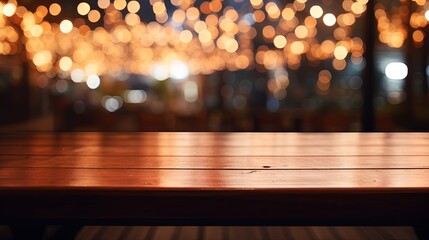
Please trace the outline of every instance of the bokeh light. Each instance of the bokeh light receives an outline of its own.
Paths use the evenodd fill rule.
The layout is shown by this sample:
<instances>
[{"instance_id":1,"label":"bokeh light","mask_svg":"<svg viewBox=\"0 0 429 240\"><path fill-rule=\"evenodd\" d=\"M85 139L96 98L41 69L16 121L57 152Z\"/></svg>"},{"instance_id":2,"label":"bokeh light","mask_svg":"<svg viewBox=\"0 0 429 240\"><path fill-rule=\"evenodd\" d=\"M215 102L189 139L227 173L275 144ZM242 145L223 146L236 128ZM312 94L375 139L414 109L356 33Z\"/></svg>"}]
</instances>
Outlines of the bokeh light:
<instances>
[{"instance_id":1,"label":"bokeh light","mask_svg":"<svg viewBox=\"0 0 429 240\"><path fill-rule=\"evenodd\" d=\"M2 11L5 16L10 17L14 15L17 9L16 5L14 3L10 3L10 2L6 4L3 7Z\"/></svg>"},{"instance_id":2,"label":"bokeh light","mask_svg":"<svg viewBox=\"0 0 429 240\"><path fill-rule=\"evenodd\" d=\"M385 74L389 79L396 80L401 80L406 78L408 74L408 69L407 65L401 62L392 62L388 64L387 64L385 68Z\"/></svg>"},{"instance_id":3,"label":"bokeh light","mask_svg":"<svg viewBox=\"0 0 429 240\"><path fill-rule=\"evenodd\" d=\"M86 81L87 86L91 89L95 89L99 87L100 85L100 80L99 76L95 75L96 74L93 74L89 75Z\"/></svg>"},{"instance_id":4,"label":"bokeh light","mask_svg":"<svg viewBox=\"0 0 429 240\"><path fill-rule=\"evenodd\" d=\"M72 31L73 27L73 23L69 20L63 20L60 24L60 28L61 32L66 33L70 33Z\"/></svg>"},{"instance_id":5,"label":"bokeh light","mask_svg":"<svg viewBox=\"0 0 429 240\"><path fill-rule=\"evenodd\" d=\"M54 3L50 5L49 10L49 11L52 16L56 16L60 14L61 10L61 6L57 3Z\"/></svg>"},{"instance_id":6,"label":"bokeh light","mask_svg":"<svg viewBox=\"0 0 429 240\"><path fill-rule=\"evenodd\" d=\"M82 2L78 4L77 8L77 12L81 15L83 16L88 14L91 9L89 4L86 2Z\"/></svg>"},{"instance_id":7,"label":"bokeh light","mask_svg":"<svg viewBox=\"0 0 429 240\"><path fill-rule=\"evenodd\" d=\"M326 26L332 26L336 24L336 19L335 15L331 13L328 13L323 16L323 21Z\"/></svg>"},{"instance_id":8,"label":"bokeh light","mask_svg":"<svg viewBox=\"0 0 429 240\"><path fill-rule=\"evenodd\" d=\"M310 12L311 16L312 16L317 19L318 18L319 18L323 15L323 11L322 7L319 6L319 5L315 5L310 8Z\"/></svg>"},{"instance_id":9,"label":"bokeh light","mask_svg":"<svg viewBox=\"0 0 429 240\"><path fill-rule=\"evenodd\" d=\"M134 104L143 103L147 100L148 96L145 90L126 90L124 93L124 101L127 103L132 103Z\"/></svg>"}]
</instances>

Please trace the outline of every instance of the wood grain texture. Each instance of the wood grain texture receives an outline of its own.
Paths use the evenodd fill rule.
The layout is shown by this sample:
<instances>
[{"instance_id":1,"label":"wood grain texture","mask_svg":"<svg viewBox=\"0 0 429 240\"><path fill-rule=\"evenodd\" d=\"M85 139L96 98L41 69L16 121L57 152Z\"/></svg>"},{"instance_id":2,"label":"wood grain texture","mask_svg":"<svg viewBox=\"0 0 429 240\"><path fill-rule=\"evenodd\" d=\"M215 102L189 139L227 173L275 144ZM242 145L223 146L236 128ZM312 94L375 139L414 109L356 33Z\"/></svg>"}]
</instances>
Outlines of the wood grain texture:
<instances>
[{"instance_id":1,"label":"wood grain texture","mask_svg":"<svg viewBox=\"0 0 429 240\"><path fill-rule=\"evenodd\" d=\"M8 134L0 136L0 155L63 156L115 156L119 157L164 156L207 156L211 157L230 156L251 157L260 156L276 157L287 156L429 156L429 138L427 134L421 133L407 134L391 133L379 134L349 133L305 133L301 134L293 133L117 133L66 133L60 134L34 133L22 134Z\"/></svg>"},{"instance_id":2,"label":"wood grain texture","mask_svg":"<svg viewBox=\"0 0 429 240\"><path fill-rule=\"evenodd\" d=\"M299 147L303 147L307 146L316 148L323 146L352 146L356 147L363 146L383 146L387 147L402 146L427 146L429 143L429 136L425 133L371 133L371 135L359 133L59 133L55 134L49 133L17 133L13 134L3 133L0 136L1 146L20 146L29 147L27 145L43 147L92 147L96 146L127 147L209 147L290 147L294 146Z\"/></svg>"},{"instance_id":3,"label":"wood grain texture","mask_svg":"<svg viewBox=\"0 0 429 240\"><path fill-rule=\"evenodd\" d=\"M263 147L259 146L227 147L216 146L202 147L196 144L192 147L170 146L155 147L115 146L105 146L101 145L97 146L80 147L60 146L35 146L31 148L23 146L19 147L11 146L4 147L0 145L0 152L4 155L43 155L52 156L56 155L75 156L115 156L119 157L124 156L210 156L214 157L227 156L239 156L243 157L248 156L339 156L414 156L424 155L429 157L429 148L425 146L397 146L329 146L318 147L310 146L267 146Z\"/></svg>"},{"instance_id":4,"label":"wood grain texture","mask_svg":"<svg viewBox=\"0 0 429 240\"><path fill-rule=\"evenodd\" d=\"M38 168L9 168L0 170L0 189L15 188L42 188L65 189L92 189L96 190L113 189L163 190L168 189L177 190L232 190L277 189L286 191L288 189L310 190L319 189L338 189L354 191L361 189L375 189L382 190L407 189L429 191L429 169L389 170L173 170L147 170L125 169L60 169Z\"/></svg>"},{"instance_id":5,"label":"wood grain texture","mask_svg":"<svg viewBox=\"0 0 429 240\"><path fill-rule=\"evenodd\" d=\"M385 224L424 224L429 222L429 135L425 133L8 133L0 135L0 221L20 222L25 221L80 221L88 223L121 222L155 224L286 224ZM322 231L325 237L332 233Z\"/></svg>"},{"instance_id":6,"label":"wood grain texture","mask_svg":"<svg viewBox=\"0 0 429 240\"><path fill-rule=\"evenodd\" d=\"M41 155L37 156L27 155L0 155L0 168L49 168L53 169L60 168L91 169L95 168L104 169L213 169L211 170L245 169L348 169L429 169L429 156L317 156L222 156L214 158L209 156L103 156L47 156Z\"/></svg>"}]
</instances>

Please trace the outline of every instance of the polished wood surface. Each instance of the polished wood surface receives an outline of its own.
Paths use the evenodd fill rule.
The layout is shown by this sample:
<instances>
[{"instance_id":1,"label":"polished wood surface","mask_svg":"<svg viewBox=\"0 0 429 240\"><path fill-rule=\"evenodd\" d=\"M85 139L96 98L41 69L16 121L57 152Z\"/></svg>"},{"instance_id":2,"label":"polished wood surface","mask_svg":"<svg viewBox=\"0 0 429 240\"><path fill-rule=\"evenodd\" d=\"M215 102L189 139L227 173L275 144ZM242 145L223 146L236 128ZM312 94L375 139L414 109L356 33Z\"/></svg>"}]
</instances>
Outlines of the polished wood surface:
<instances>
[{"instance_id":1,"label":"polished wood surface","mask_svg":"<svg viewBox=\"0 0 429 240\"><path fill-rule=\"evenodd\" d=\"M85 221L89 222L122 221L156 224L219 223L240 224L337 224L413 224L428 223L429 213L429 134L425 133L3 133L0 138L0 221L32 220L51 221Z\"/></svg>"}]
</instances>

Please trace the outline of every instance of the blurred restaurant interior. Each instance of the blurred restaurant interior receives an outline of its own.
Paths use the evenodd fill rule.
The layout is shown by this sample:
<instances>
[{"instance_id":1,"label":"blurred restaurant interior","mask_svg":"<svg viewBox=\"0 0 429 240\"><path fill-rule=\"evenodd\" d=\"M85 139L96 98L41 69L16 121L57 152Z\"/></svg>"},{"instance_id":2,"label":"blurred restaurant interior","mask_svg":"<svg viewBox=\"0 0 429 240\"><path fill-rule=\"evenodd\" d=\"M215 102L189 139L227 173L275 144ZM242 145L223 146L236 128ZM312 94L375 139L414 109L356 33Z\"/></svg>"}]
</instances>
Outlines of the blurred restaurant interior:
<instances>
[{"instance_id":1,"label":"blurred restaurant interior","mask_svg":"<svg viewBox=\"0 0 429 240\"><path fill-rule=\"evenodd\" d=\"M428 56L429 3L425 0L226 0L93 0L46 0L42 1L22 0L1 0L0 5L0 131L425 131L429 131Z\"/></svg>"}]
</instances>

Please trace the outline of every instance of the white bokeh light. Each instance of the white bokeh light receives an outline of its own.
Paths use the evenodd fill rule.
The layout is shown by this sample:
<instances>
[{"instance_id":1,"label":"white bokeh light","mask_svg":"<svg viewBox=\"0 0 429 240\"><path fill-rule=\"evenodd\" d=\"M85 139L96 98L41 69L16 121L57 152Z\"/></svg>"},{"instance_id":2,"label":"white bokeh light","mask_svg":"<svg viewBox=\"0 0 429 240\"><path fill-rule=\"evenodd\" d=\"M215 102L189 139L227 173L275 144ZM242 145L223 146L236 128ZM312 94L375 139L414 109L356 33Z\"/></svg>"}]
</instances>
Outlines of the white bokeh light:
<instances>
[{"instance_id":1,"label":"white bokeh light","mask_svg":"<svg viewBox=\"0 0 429 240\"><path fill-rule=\"evenodd\" d=\"M385 74L389 79L396 80L401 80L407 77L408 73L408 69L407 65L401 62L390 62L385 68Z\"/></svg>"},{"instance_id":2,"label":"white bokeh light","mask_svg":"<svg viewBox=\"0 0 429 240\"><path fill-rule=\"evenodd\" d=\"M90 89L94 89L98 88L100 84L100 80L99 76L95 75L96 74L92 74L88 76L86 83L87 85Z\"/></svg>"},{"instance_id":3,"label":"white bokeh light","mask_svg":"<svg viewBox=\"0 0 429 240\"><path fill-rule=\"evenodd\" d=\"M106 110L108 110L110 112L114 112L118 110L119 108L119 101L117 99L113 98L110 98L106 100L105 105Z\"/></svg>"},{"instance_id":4,"label":"white bokeh light","mask_svg":"<svg viewBox=\"0 0 429 240\"><path fill-rule=\"evenodd\" d=\"M151 69L151 74L155 79L159 81L163 81L167 79L169 76L169 70L167 66L163 64L159 63L157 63L153 65Z\"/></svg>"},{"instance_id":5,"label":"white bokeh light","mask_svg":"<svg viewBox=\"0 0 429 240\"><path fill-rule=\"evenodd\" d=\"M123 105L123 101L121 97L117 96L107 96L109 95L102 97L102 105L106 110L110 112L114 112L121 108Z\"/></svg>"},{"instance_id":6,"label":"white bokeh light","mask_svg":"<svg viewBox=\"0 0 429 240\"><path fill-rule=\"evenodd\" d=\"M73 27L73 23L69 20L62 20L60 24L60 28L61 32L66 33L70 33L72 31Z\"/></svg>"},{"instance_id":7,"label":"white bokeh light","mask_svg":"<svg viewBox=\"0 0 429 240\"><path fill-rule=\"evenodd\" d=\"M5 16L10 17L14 15L17 9L17 6L13 3L10 2L10 3L5 4L3 7L2 12Z\"/></svg>"},{"instance_id":8,"label":"white bokeh light","mask_svg":"<svg viewBox=\"0 0 429 240\"><path fill-rule=\"evenodd\" d=\"M310 13L312 17L316 18L316 19L321 17L323 15L323 11L322 7L319 6L319 5L315 5L310 8Z\"/></svg>"},{"instance_id":9,"label":"white bokeh light","mask_svg":"<svg viewBox=\"0 0 429 240\"><path fill-rule=\"evenodd\" d=\"M195 82L191 81L187 82L186 82L184 86L184 96L186 101L189 102L193 102L197 101L198 97L198 86Z\"/></svg>"},{"instance_id":10,"label":"white bokeh light","mask_svg":"<svg viewBox=\"0 0 429 240\"><path fill-rule=\"evenodd\" d=\"M174 61L170 64L170 70L169 68L171 78L175 79L176 80L181 80L187 78L189 75L189 69L187 65L183 62L178 60Z\"/></svg>"},{"instance_id":11,"label":"white bokeh light","mask_svg":"<svg viewBox=\"0 0 429 240\"><path fill-rule=\"evenodd\" d=\"M142 103L146 101L148 97L146 92L143 90L128 90L124 92L124 99L126 103Z\"/></svg>"},{"instance_id":12,"label":"white bokeh light","mask_svg":"<svg viewBox=\"0 0 429 240\"><path fill-rule=\"evenodd\" d=\"M335 15L331 13L328 13L324 15L323 20L324 24L327 26L332 26L336 24L336 19Z\"/></svg>"},{"instance_id":13,"label":"white bokeh light","mask_svg":"<svg viewBox=\"0 0 429 240\"><path fill-rule=\"evenodd\" d=\"M70 76L72 81L76 83L84 82L85 72L81 69L75 69L71 72L71 76Z\"/></svg>"}]
</instances>

